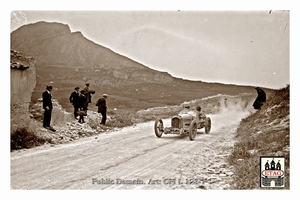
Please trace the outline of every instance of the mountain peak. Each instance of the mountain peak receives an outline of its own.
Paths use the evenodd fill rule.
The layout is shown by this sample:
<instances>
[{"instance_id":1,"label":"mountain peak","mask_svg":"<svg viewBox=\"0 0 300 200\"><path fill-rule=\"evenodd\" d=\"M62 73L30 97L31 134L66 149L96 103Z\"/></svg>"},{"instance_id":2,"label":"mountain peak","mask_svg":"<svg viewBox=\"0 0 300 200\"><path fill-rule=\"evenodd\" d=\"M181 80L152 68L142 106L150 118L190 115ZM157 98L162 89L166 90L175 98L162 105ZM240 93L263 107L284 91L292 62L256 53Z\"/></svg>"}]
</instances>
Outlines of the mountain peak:
<instances>
[{"instance_id":1,"label":"mountain peak","mask_svg":"<svg viewBox=\"0 0 300 200\"><path fill-rule=\"evenodd\" d=\"M44 21L22 26L22 27L11 33L11 48L33 56L37 59L37 69L41 66L56 66L73 68L77 69L82 68L86 70L95 70L105 76L112 75L116 78L129 82L134 80L140 82L144 81L157 82L167 82L172 81L173 77L169 74L160 72L149 68L131 59L121 55L88 39L79 31L71 32L68 25L54 22L42 22Z\"/></svg>"},{"instance_id":2,"label":"mountain peak","mask_svg":"<svg viewBox=\"0 0 300 200\"><path fill-rule=\"evenodd\" d=\"M17 31L27 31L32 34L33 33L35 33L37 35L41 35L45 32L49 32L49 31L53 32L57 34L62 33L70 33L70 27L66 24L64 24L56 22L52 22L38 21L40 22L33 23L26 25L22 26L18 29L14 31L13 32L13 33Z\"/></svg>"}]
</instances>

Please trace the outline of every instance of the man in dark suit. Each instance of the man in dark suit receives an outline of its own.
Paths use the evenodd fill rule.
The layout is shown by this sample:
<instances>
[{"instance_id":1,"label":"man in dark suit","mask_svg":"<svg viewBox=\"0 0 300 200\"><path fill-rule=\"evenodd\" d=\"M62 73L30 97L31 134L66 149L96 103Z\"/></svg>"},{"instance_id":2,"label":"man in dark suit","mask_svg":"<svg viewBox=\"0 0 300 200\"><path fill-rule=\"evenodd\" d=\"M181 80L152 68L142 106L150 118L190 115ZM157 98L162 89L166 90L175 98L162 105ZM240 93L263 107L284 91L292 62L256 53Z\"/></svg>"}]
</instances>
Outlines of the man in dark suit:
<instances>
[{"instance_id":1,"label":"man in dark suit","mask_svg":"<svg viewBox=\"0 0 300 200\"><path fill-rule=\"evenodd\" d=\"M52 112L53 107L52 102L52 97L51 93L52 89L52 86L46 86L46 90L42 95L43 100L44 118L43 123L43 127L52 131L55 131L55 129L50 126L50 124Z\"/></svg>"},{"instance_id":2,"label":"man in dark suit","mask_svg":"<svg viewBox=\"0 0 300 200\"><path fill-rule=\"evenodd\" d=\"M82 90L81 89L78 101L78 110L82 111L86 111L85 112L83 115L83 113L79 114L79 118L78 122L81 123L85 123L84 118L85 115L86 117L87 112L86 105L86 98L84 94L85 92L86 91Z\"/></svg>"},{"instance_id":3,"label":"man in dark suit","mask_svg":"<svg viewBox=\"0 0 300 200\"><path fill-rule=\"evenodd\" d=\"M83 89L85 97L86 97L86 104L85 106L87 110L88 108L88 104L92 102L91 101L92 95L90 94L95 94L95 92L96 91L92 90L89 89L90 83L86 83L85 85L87 86Z\"/></svg>"},{"instance_id":4,"label":"man in dark suit","mask_svg":"<svg viewBox=\"0 0 300 200\"><path fill-rule=\"evenodd\" d=\"M79 105L79 94L80 96L79 90L80 88L79 87L75 87L74 91L71 94L69 98L70 103L73 105L74 109L74 116L76 120L78 115L77 112L79 107L78 103Z\"/></svg>"},{"instance_id":5,"label":"man in dark suit","mask_svg":"<svg viewBox=\"0 0 300 200\"><path fill-rule=\"evenodd\" d=\"M107 117L106 114L107 111L106 100L108 96L107 94L103 94L103 97L102 97L97 101L96 106L98 106L98 113L101 113L102 117L101 123L99 124L105 125Z\"/></svg>"}]
</instances>

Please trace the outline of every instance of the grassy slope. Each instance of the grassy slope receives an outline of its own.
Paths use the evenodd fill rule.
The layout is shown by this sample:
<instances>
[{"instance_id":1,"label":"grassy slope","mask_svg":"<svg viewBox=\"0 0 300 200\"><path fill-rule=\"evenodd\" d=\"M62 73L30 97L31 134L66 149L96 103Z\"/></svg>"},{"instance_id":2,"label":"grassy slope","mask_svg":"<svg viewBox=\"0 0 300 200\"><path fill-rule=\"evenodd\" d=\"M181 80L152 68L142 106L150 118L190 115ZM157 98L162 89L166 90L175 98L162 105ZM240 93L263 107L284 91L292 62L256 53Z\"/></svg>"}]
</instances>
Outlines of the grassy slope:
<instances>
[{"instance_id":1,"label":"grassy slope","mask_svg":"<svg viewBox=\"0 0 300 200\"><path fill-rule=\"evenodd\" d=\"M35 104L45 89L45 85L49 84L51 81L54 88L52 93L53 97L59 101L60 105L69 112L72 112L73 108L68 99L75 86L84 87L84 83L83 78L88 77L91 83L90 88L96 92L92 97L92 102L89 107L92 110L96 111L97 109L95 105L96 100L101 97L103 93L107 93L109 96L108 102L109 112L116 108L120 111L127 111L132 113L144 109L161 106L172 106L181 104L183 102L215 95L220 94L237 95L240 93L251 93L256 94L254 87L248 86L228 85L217 83L208 83L197 81L191 81L174 78L171 82L167 83L157 82L151 82L123 80L117 80L112 74L107 74L104 76L102 72L98 72L91 70L91 72L76 71L72 68L62 67L45 67L37 66L37 82L36 87L32 95L32 104ZM105 81L106 79L116 84L95 83L97 81ZM269 92L266 88L265 92Z\"/></svg>"},{"instance_id":2,"label":"grassy slope","mask_svg":"<svg viewBox=\"0 0 300 200\"><path fill-rule=\"evenodd\" d=\"M229 163L235 167L235 175L233 183L232 182L233 189L260 189L260 156L285 156L285 172L286 180L284 189L289 189L290 187L289 178L290 174L289 170L290 166L290 154L289 150L290 142L289 132L290 126L289 122L290 116L290 101L289 94L290 87L288 86L275 92L268 98L266 103L262 108L262 109L247 117L242 120L238 129L237 128L236 137L237 141L234 147L232 155L229 158Z\"/></svg>"}]
</instances>

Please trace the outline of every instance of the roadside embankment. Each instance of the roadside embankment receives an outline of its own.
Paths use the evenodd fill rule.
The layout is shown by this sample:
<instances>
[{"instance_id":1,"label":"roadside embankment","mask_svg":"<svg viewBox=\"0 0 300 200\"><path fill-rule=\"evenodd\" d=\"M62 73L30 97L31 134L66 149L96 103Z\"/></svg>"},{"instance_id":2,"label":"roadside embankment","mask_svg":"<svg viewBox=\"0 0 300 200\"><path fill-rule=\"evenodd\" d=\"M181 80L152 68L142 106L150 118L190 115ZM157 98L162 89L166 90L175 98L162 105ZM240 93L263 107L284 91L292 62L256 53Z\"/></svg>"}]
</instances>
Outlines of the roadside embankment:
<instances>
[{"instance_id":1,"label":"roadside embankment","mask_svg":"<svg viewBox=\"0 0 300 200\"><path fill-rule=\"evenodd\" d=\"M230 165L234 166L234 179L231 185L233 189L260 189L260 156L284 156L285 160L285 187L281 189L290 189L290 85L286 86L286 87L276 91L268 98L266 103L263 105L262 109L255 112L242 120L236 132L236 142L231 155L228 160Z\"/></svg>"}]
</instances>

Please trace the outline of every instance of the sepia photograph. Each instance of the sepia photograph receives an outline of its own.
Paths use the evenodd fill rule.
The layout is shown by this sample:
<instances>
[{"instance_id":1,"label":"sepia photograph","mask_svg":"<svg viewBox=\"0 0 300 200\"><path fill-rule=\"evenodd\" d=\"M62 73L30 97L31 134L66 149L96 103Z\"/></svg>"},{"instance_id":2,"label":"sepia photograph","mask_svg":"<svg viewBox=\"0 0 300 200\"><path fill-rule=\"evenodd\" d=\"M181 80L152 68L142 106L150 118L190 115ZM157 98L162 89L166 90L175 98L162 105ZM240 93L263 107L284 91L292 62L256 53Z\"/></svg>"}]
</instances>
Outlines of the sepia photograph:
<instances>
[{"instance_id":1,"label":"sepia photograph","mask_svg":"<svg viewBox=\"0 0 300 200\"><path fill-rule=\"evenodd\" d=\"M11 9L9 25L10 67L9 76L10 92L10 117L8 133L9 149L9 190L96 190L189 191L267 191L289 191L294 187L291 183L291 148L290 131L291 37L291 11L284 6L280 9L266 6L261 9L204 9L200 7L157 9L129 9L95 7L90 9L29 9Z\"/></svg>"}]
</instances>

